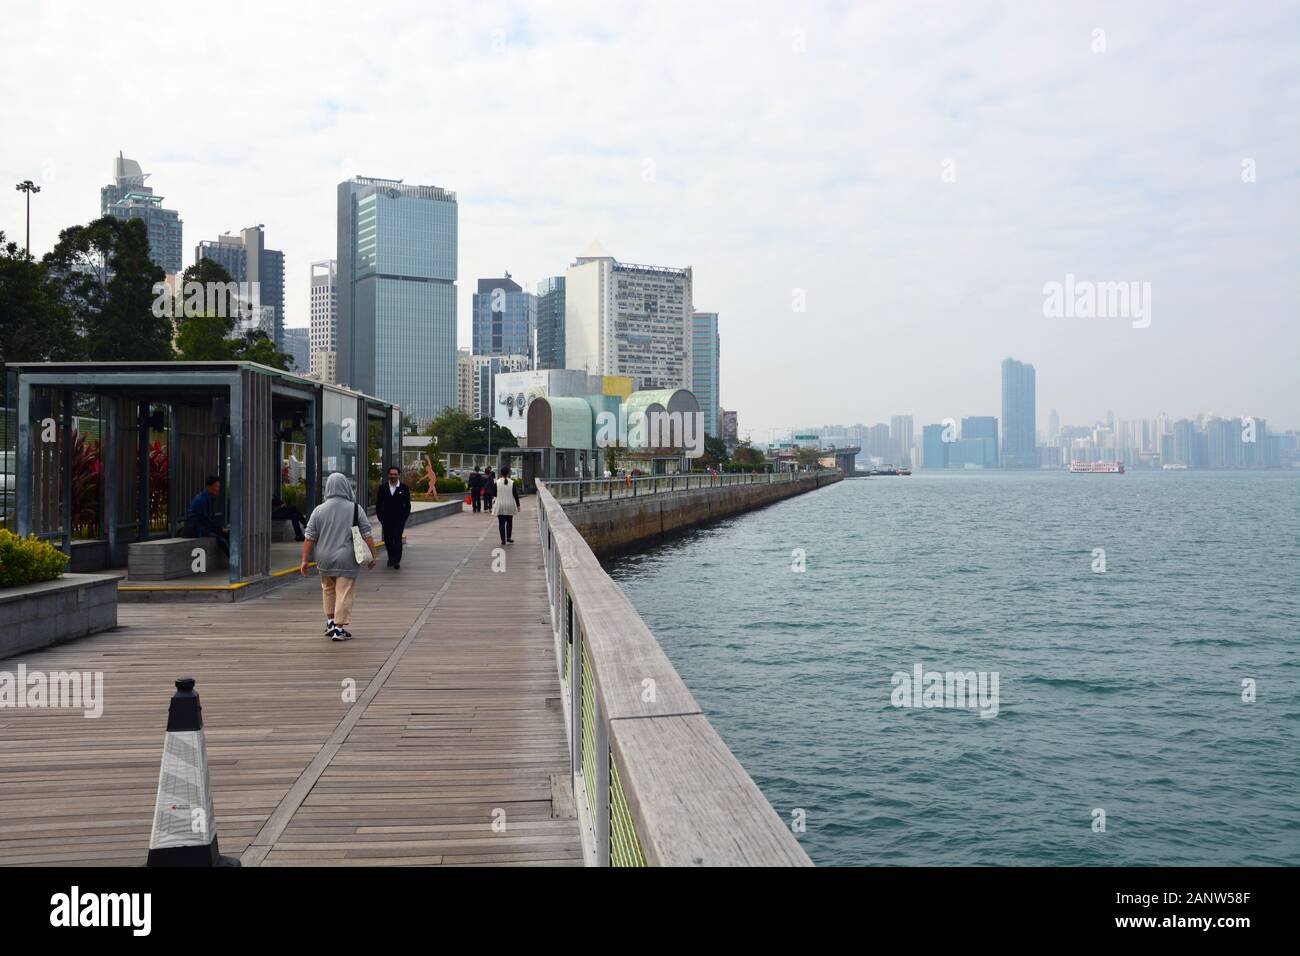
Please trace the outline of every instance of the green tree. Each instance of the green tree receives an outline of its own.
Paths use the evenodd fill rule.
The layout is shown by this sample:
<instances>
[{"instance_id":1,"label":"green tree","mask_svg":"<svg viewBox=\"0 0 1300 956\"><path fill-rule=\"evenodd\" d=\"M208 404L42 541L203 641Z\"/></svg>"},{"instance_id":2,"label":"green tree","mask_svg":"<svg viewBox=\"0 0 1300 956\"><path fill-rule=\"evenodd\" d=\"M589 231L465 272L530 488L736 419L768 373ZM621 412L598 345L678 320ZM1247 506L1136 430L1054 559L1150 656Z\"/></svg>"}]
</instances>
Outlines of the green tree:
<instances>
[{"instance_id":1,"label":"green tree","mask_svg":"<svg viewBox=\"0 0 1300 956\"><path fill-rule=\"evenodd\" d=\"M176 346L181 361L227 361L234 358L234 340L227 337L226 321L216 316L203 315L184 318L179 321L176 339Z\"/></svg>"},{"instance_id":2,"label":"green tree","mask_svg":"<svg viewBox=\"0 0 1300 956\"><path fill-rule=\"evenodd\" d=\"M703 468L720 468L729 460L725 442L720 438L705 435L704 444L704 453L696 462L697 466Z\"/></svg>"},{"instance_id":3,"label":"green tree","mask_svg":"<svg viewBox=\"0 0 1300 956\"><path fill-rule=\"evenodd\" d=\"M165 361L175 358L172 345L173 325L163 308L157 306L164 273L150 258L146 224L139 219L121 220L105 216L85 226L75 226L62 230L54 248L43 260L52 275L57 277L65 304L79 324L85 357L94 361Z\"/></svg>"},{"instance_id":4,"label":"green tree","mask_svg":"<svg viewBox=\"0 0 1300 956\"><path fill-rule=\"evenodd\" d=\"M422 431L424 435L438 438L437 449L438 453L462 453L483 454L488 453L488 423L484 419L471 417L461 409L448 406ZM491 426L491 450L518 446L517 437L507 428L492 421Z\"/></svg>"},{"instance_id":5,"label":"green tree","mask_svg":"<svg viewBox=\"0 0 1300 956\"><path fill-rule=\"evenodd\" d=\"M731 458L732 463L749 468L755 468L766 463L766 459L762 452L752 446L749 440L745 440L738 443L733 452Z\"/></svg>"},{"instance_id":6,"label":"green tree","mask_svg":"<svg viewBox=\"0 0 1300 956\"><path fill-rule=\"evenodd\" d=\"M422 431L423 435L438 439L437 445L440 452L452 452L461 450L454 446L458 436L471 419L467 413L458 408L447 406Z\"/></svg>"},{"instance_id":7,"label":"green tree","mask_svg":"<svg viewBox=\"0 0 1300 956\"><path fill-rule=\"evenodd\" d=\"M187 315L185 288L192 283L198 283L207 288L213 285L230 285L234 280L220 263L204 258L186 269L181 276L181 286L170 310L178 316L176 342L180 359L188 361L218 361L235 360L255 362L288 371L292 356L276 349L273 341L264 331L257 329L238 335L236 315L240 303L226 296L214 297L215 313L206 311L199 315Z\"/></svg>"},{"instance_id":8,"label":"green tree","mask_svg":"<svg viewBox=\"0 0 1300 956\"><path fill-rule=\"evenodd\" d=\"M0 231L0 363L11 361L45 361L74 360L81 357L82 346L59 284L51 275L47 265L30 257L13 242L6 242L4 233Z\"/></svg>"},{"instance_id":9,"label":"green tree","mask_svg":"<svg viewBox=\"0 0 1300 956\"><path fill-rule=\"evenodd\" d=\"M454 451L476 454L485 454L489 452L488 431L488 423L483 419L471 419L460 431L457 436L457 446ZM491 425L491 437L490 448L494 453L497 449L518 446L518 439L509 429L493 421Z\"/></svg>"},{"instance_id":10,"label":"green tree","mask_svg":"<svg viewBox=\"0 0 1300 956\"><path fill-rule=\"evenodd\" d=\"M288 354L277 350L272 339L263 331L259 329L246 333L243 338L234 340L233 353L237 360L255 362L275 368L287 371L293 358Z\"/></svg>"}]
</instances>

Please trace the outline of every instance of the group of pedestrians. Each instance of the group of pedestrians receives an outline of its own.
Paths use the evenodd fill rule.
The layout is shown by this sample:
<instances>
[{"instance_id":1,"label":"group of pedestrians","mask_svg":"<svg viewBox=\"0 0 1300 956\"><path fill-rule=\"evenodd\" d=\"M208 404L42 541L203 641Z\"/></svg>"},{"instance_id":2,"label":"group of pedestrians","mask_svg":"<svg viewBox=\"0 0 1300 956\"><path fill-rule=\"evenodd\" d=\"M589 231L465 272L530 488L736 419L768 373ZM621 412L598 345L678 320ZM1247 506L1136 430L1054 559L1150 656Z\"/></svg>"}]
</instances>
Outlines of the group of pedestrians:
<instances>
[{"instance_id":1,"label":"group of pedestrians","mask_svg":"<svg viewBox=\"0 0 1300 956\"><path fill-rule=\"evenodd\" d=\"M357 579L362 565L372 569L377 561L377 547L371 522L356 500L350 480L341 473L331 473L325 481L324 498L305 522L299 571L306 577L313 557L320 575L326 636L335 642L352 639L350 627ZM497 516L501 544L513 544L513 519L520 509L520 494L508 467L502 467L500 475L475 468L469 483L473 512L487 511ZM403 532L412 509L410 489L401 479L399 468L393 467L375 492L376 516L383 532L389 568L400 571L403 552ZM216 498L209 485L210 498Z\"/></svg>"},{"instance_id":2,"label":"group of pedestrians","mask_svg":"<svg viewBox=\"0 0 1300 956\"><path fill-rule=\"evenodd\" d=\"M520 495L518 486L511 477L511 469L504 465L498 477L489 466L484 472L476 465L467 482L473 513L487 512L497 516L499 536L502 544L512 544L513 519L520 509Z\"/></svg>"}]
</instances>

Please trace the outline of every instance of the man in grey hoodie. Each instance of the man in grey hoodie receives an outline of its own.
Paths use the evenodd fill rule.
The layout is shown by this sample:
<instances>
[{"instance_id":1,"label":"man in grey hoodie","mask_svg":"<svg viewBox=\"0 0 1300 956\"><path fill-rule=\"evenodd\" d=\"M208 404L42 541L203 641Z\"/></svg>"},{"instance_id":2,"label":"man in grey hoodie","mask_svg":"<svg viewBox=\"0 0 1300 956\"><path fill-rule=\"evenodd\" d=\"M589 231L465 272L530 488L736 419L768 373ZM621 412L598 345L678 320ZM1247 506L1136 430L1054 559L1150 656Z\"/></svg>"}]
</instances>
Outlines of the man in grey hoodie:
<instances>
[{"instance_id":1,"label":"man in grey hoodie","mask_svg":"<svg viewBox=\"0 0 1300 956\"><path fill-rule=\"evenodd\" d=\"M369 568L374 568L377 551L371 526L366 514L356 503L352 487L346 476L336 472L328 476L325 483L325 500L312 511L305 530L299 573L308 575L308 565L314 547L317 567L320 573L324 611L327 619L325 635L336 641L350 640L353 636L347 629L353 604L355 583L359 573L351 532L353 525L357 525L370 551Z\"/></svg>"}]
</instances>

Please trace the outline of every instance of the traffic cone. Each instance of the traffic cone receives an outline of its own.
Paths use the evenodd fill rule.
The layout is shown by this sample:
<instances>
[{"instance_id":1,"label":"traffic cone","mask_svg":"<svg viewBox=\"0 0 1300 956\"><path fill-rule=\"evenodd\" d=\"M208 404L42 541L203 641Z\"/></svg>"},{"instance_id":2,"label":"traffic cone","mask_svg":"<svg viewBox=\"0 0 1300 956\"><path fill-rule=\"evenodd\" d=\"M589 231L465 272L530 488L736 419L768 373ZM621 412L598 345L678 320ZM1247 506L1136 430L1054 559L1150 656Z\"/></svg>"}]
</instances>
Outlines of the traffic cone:
<instances>
[{"instance_id":1,"label":"traffic cone","mask_svg":"<svg viewBox=\"0 0 1300 956\"><path fill-rule=\"evenodd\" d=\"M147 866L154 867L191 867L240 866L239 861L219 855L200 704L193 677L176 679L176 693L171 697Z\"/></svg>"}]
</instances>

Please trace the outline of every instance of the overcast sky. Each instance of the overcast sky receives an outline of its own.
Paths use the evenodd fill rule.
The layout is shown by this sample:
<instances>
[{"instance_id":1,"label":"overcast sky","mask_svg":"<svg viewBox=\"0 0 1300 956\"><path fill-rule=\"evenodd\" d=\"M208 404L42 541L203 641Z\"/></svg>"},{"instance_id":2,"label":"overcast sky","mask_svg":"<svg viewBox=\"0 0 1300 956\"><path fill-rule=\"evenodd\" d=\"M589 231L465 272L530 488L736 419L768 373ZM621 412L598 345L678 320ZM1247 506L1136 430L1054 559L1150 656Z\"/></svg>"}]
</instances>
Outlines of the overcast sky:
<instances>
[{"instance_id":1,"label":"overcast sky","mask_svg":"<svg viewBox=\"0 0 1300 956\"><path fill-rule=\"evenodd\" d=\"M819 3L526 3L296 4L228 2L214 8L159 3L81 4L0 0L0 230L22 241L24 199L10 184L31 177L44 189L33 201L33 252L48 252L61 227L94 219L118 149L141 163L154 187L183 218L186 265L198 241L259 222L287 259L287 323L306 325L309 262L335 256L335 184L356 173L454 189L460 199L460 343L469 345L469 301L476 279L508 270L528 287L563 268L595 238L622 261L694 268L696 309L720 312L722 402L756 440L785 425L873 423L906 412L923 422L1000 412L999 362L1008 354L1037 366L1040 428L1055 407L1066 424L1165 413L1265 416L1273 426L1300 427L1300 16L1294 3ZM1150 320L1044 317L1044 285L1070 275L1090 281L1151 283Z\"/></svg>"}]
</instances>

